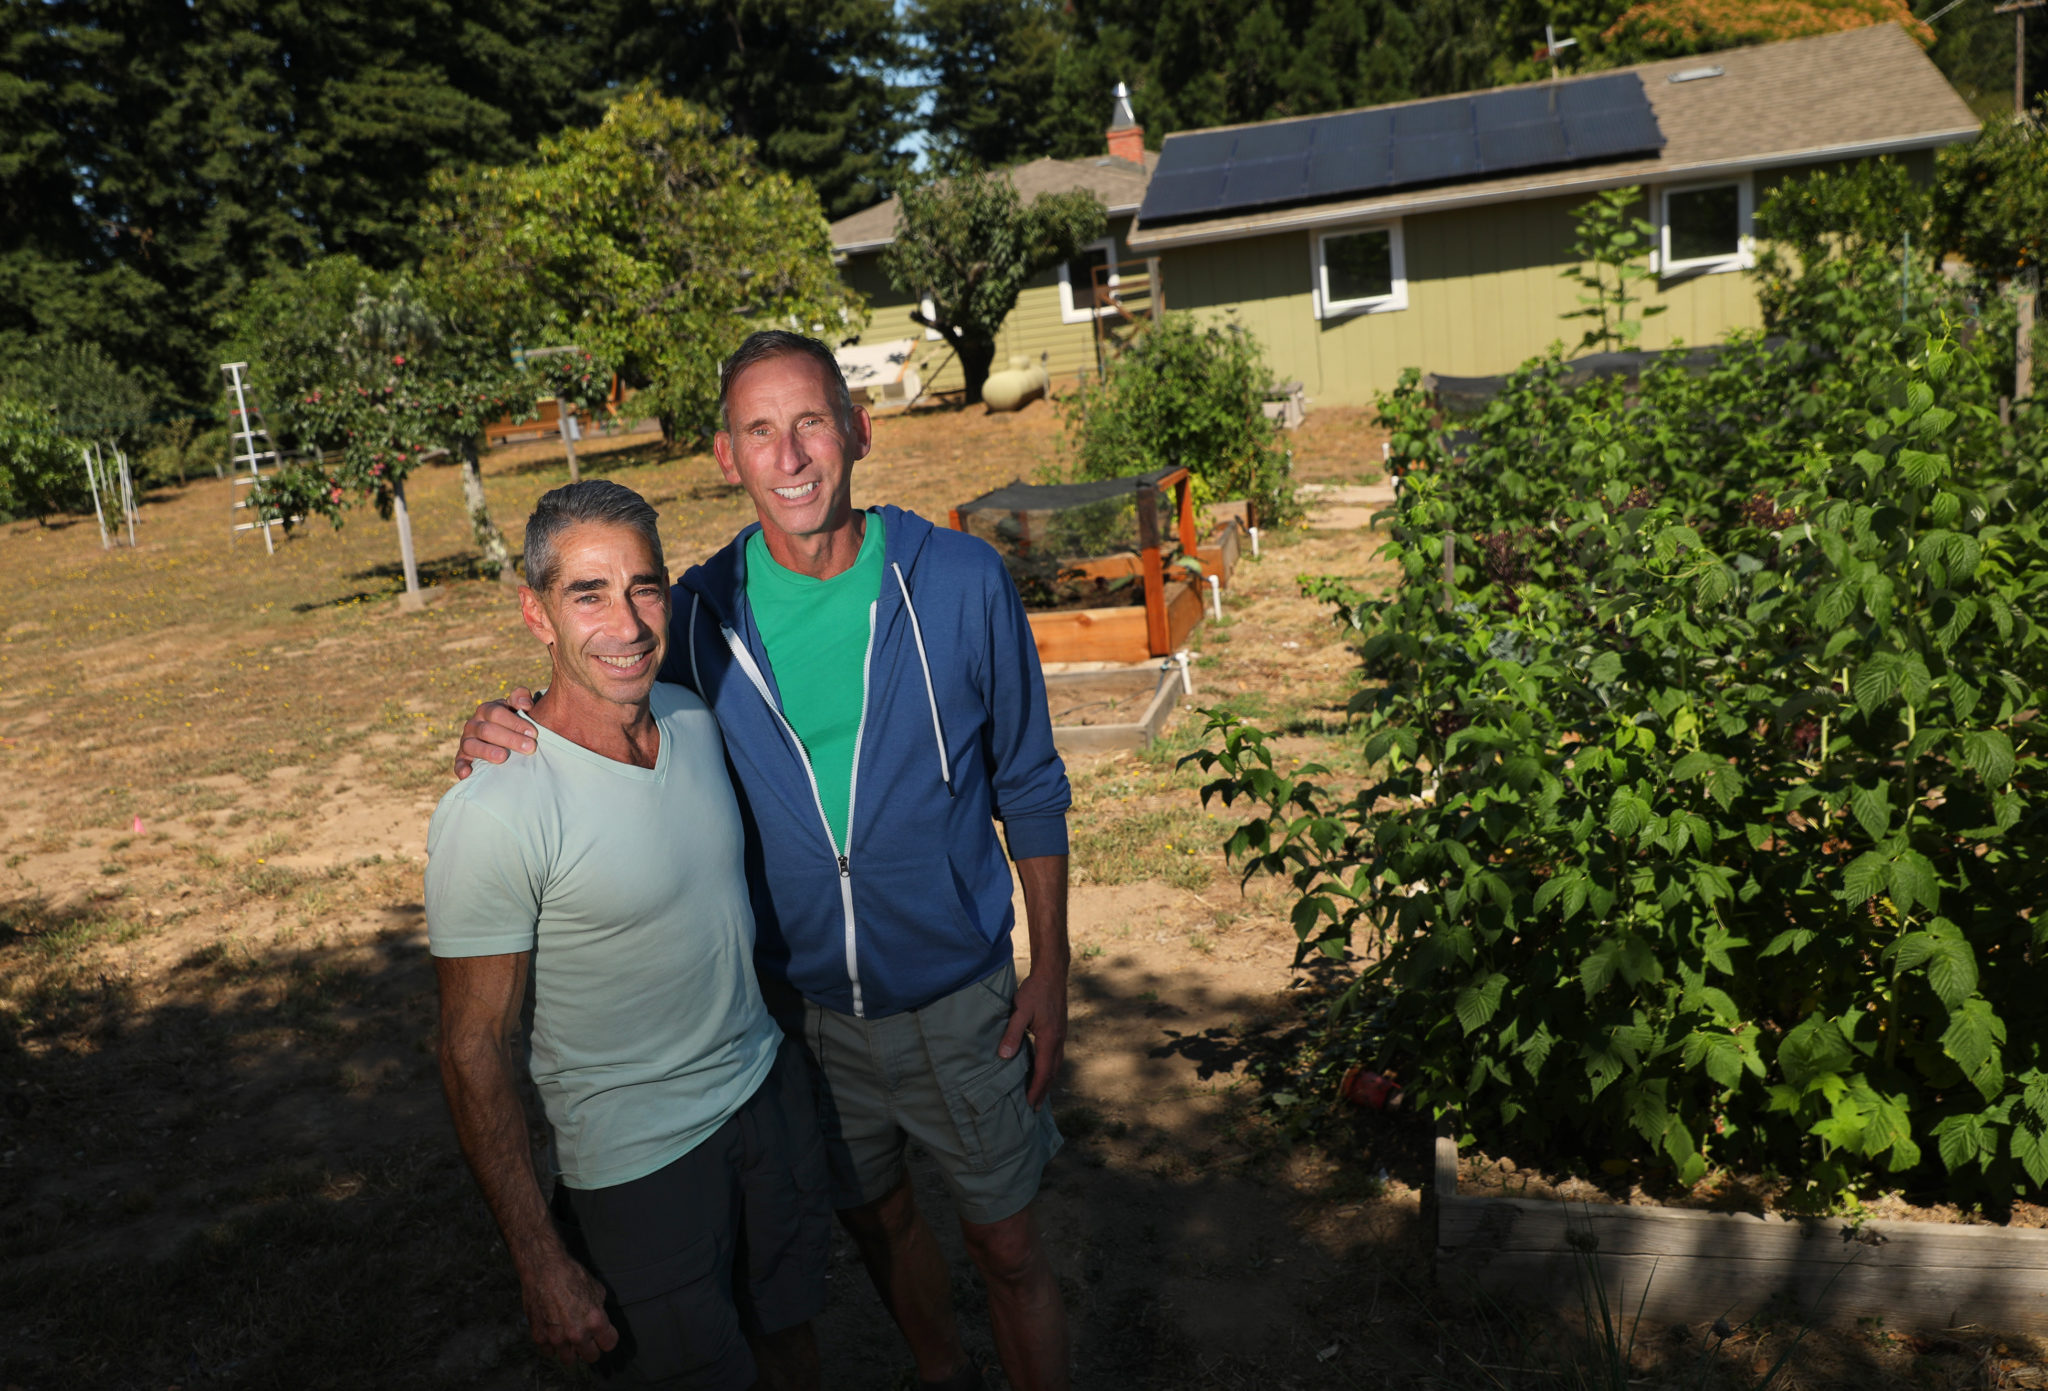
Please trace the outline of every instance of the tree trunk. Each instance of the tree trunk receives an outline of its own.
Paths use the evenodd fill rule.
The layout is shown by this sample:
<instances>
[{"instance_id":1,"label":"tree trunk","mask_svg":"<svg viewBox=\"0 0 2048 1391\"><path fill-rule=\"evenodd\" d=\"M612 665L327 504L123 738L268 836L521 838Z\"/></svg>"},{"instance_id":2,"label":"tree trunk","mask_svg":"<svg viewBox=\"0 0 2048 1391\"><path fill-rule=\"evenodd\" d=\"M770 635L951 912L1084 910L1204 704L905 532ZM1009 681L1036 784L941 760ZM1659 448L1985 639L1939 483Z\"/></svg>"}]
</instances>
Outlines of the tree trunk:
<instances>
[{"instance_id":1,"label":"tree trunk","mask_svg":"<svg viewBox=\"0 0 2048 1391\"><path fill-rule=\"evenodd\" d=\"M2013 396L2016 400L2031 397L2034 366L2034 332L2040 285L2039 270L2030 268L2017 278L2016 370Z\"/></svg>"},{"instance_id":2,"label":"tree trunk","mask_svg":"<svg viewBox=\"0 0 2048 1391\"><path fill-rule=\"evenodd\" d=\"M484 554L484 566L501 583L513 583L516 579L512 557L504 536L491 517L482 481L477 451L473 441L466 441L461 448L463 482L465 501L475 541Z\"/></svg>"},{"instance_id":3,"label":"tree trunk","mask_svg":"<svg viewBox=\"0 0 2048 1391\"><path fill-rule=\"evenodd\" d=\"M556 396L558 414L558 429L565 451L570 481L572 484L581 481L574 437L574 418L570 404L564 397Z\"/></svg>"},{"instance_id":4,"label":"tree trunk","mask_svg":"<svg viewBox=\"0 0 2048 1391\"><path fill-rule=\"evenodd\" d=\"M971 405L982 403L984 386L989 375L997 347L993 340L982 341L962 337L955 340L955 345L963 370L966 402Z\"/></svg>"},{"instance_id":5,"label":"tree trunk","mask_svg":"<svg viewBox=\"0 0 2048 1391\"><path fill-rule=\"evenodd\" d=\"M402 479L394 479L392 486L393 517L399 537L406 598L417 606L420 588L410 520Z\"/></svg>"}]
</instances>

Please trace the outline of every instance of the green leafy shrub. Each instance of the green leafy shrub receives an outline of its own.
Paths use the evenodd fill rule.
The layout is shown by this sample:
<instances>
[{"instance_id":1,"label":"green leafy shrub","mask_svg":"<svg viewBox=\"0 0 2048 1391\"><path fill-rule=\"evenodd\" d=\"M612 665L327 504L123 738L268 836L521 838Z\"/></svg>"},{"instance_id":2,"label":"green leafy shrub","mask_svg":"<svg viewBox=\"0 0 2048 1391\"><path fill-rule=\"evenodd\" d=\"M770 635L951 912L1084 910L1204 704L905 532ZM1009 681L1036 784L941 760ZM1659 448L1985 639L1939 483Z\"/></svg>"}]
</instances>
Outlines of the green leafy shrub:
<instances>
[{"instance_id":1,"label":"green leafy shrub","mask_svg":"<svg viewBox=\"0 0 2048 1391\"><path fill-rule=\"evenodd\" d=\"M1078 479L1106 479L1178 467L1187 467L1195 481L1198 501L1250 498L1265 526L1280 523L1299 515L1290 475L1291 453L1261 408L1273 384L1255 337L1235 325L1204 324L1188 313L1168 313L1112 362L1101 380L1064 395L1058 404L1066 428L1071 477Z\"/></svg>"},{"instance_id":2,"label":"green leafy shrub","mask_svg":"<svg viewBox=\"0 0 2048 1391\"><path fill-rule=\"evenodd\" d=\"M46 518L50 513L91 508L78 447L58 433L56 414L42 404L0 396L0 516Z\"/></svg>"},{"instance_id":3,"label":"green leafy shrub","mask_svg":"<svg viewBox=\"0 0 2048 1391\"><path fill-rule=\"evenodd\" d=\"M1263 733L1226 714L1215 718L1209 794L1260 808L1230 842L1251 868L1293 876L1302 949L1335 954L1369 934L1383 1027L1421 1101L1463 1107L1474 1125L1511 1140L1594 1143L1652 1157L1688 1183L1718 1164L1793 1174L1824 1200L1871 1176L1944 1168L1953 1179L2007 1195L2048 1181L2048 1006L2036 984L2048 850L2048 740L2040 733L2048 567L2039 458L1977 451L1991 434L1984 365L1939 339L1913 358L1866 375L1861 407L1816 423L1782 487L1731 509L1692 479L1660 498L1642 484L1644 460L1597 393L1548 455L1570 478L1535 537L1474 535L1464 499L1427 470L1410 473L1388 553L1405 577L1395 598L1371 601L1328 581L1311 585L1362 631L1366 668L1382 680L1354 700L1377 779L1341 803L1317 783L1321 769L1278 772ZM1460 551L1447 611L1441 570L1447 526Z\"/></svg>"}]
</instances>

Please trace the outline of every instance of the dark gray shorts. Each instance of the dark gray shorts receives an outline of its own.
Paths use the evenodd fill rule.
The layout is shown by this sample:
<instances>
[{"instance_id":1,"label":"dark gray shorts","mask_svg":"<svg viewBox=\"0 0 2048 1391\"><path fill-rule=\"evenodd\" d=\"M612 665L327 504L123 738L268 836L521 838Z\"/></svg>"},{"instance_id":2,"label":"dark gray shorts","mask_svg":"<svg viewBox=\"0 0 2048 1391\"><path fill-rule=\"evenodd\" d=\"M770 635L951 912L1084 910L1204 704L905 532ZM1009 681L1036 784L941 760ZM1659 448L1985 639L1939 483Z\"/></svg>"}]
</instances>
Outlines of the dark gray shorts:
<instances>
[{"instance_id":1,"label":"dark gray shorts","mask_svg":"<svg viewBox=\"0 0 2048 1391\"><path fill-rule=\"evenodd\" d=\"M599 1190L556 1189L553 1212L569 1249L608 1288L607 1310L621 1341L595 1365L601 1381L610 1386L674 1388L679 1391L736 1391L756 1383L756 1366L745 1335L786 1329L818 1315L825 1303L825 1268L832 1223L828 1173L803 1057L786 1039L773 1068L753 1097L706 1141L649 1176Z\"/></svg>"},{"instance_id":2,"label":"dark gray shorts","mask_svg":"<svg viewBox=\"0 0 2048 1391\"><path fill-rule=\"evenodd\" d=\"M1007 1061L996 1054L1010 1017L1017 983L1014 966L1006 964L994 974L923 1008L879 1019L863 1019L805 1002L803 1038L818 1075L819 1111L837 1207L855 1208L885 1196L903 1179L906 1145L914 1139L936 1159L962 1219L979 1225L999 1221L1024 1209L1036 1196L1044 1167L1063 1143L1048 1106L1035 1111L1026 1100L1032 1054L1028 1046Z\"/></svg>"}]
</instances>

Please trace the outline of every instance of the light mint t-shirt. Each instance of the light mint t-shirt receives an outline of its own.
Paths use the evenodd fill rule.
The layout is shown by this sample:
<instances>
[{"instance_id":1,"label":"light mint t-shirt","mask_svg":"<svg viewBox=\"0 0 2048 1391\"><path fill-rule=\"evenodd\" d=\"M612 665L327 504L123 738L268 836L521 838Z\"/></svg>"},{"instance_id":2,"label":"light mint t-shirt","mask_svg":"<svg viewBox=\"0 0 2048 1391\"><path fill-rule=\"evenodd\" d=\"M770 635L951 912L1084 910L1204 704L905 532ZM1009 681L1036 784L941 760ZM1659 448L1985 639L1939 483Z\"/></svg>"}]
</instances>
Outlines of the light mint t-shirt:
<instances>
[{"instance_id":1,"label":"light mint t-shirt","mask_svg":"<svg viewBox=\"0 0 2048 1391\"><path fill-rule=\"evenodd\" d=\"M444 795L429 824L426 899L431 951L442 958L534 952L535 1005L530 1068L554 1134L563 1181L580 1190L607 1187L651 1174L693 1148L740 1108L767 1076L782 1036L762 1002L753 966L755 926L745 880L743 832L715 720L694 692L658 682L650 697L661 735L656 766L650 770L611 760L541 727L534 755L483 764Z\"/></svg>"},{"instance_id":2,"label":"light mint t-shirt","mask_svg":"<svg viewBox=\"0 0 2048 1391\"><path fill-rule=\"evenodd\" d=\"M749 537L746 548L746 594L769 659L784 714L805 748L836 849L848 854L847 828L856 752L864 701L864 671L871 632L870 610L879 597L884 575L884 522L878 513L868 512L861 546L853 566L825 581L785 569L772 558L760 531Z\"/></svg>"}]
</instances>

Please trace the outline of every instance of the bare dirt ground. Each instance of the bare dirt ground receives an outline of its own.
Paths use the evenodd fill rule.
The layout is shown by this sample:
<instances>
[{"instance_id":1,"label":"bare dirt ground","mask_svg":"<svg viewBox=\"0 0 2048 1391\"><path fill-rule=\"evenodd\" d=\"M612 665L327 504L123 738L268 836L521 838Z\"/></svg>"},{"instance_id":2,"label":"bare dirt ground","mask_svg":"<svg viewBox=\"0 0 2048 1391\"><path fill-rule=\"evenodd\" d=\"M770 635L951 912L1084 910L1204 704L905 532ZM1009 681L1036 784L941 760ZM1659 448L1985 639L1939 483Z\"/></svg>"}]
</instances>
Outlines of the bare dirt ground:
<instances>
[{"instance_id":1,"label":"bare dirt ground","mask_svg":"<svg viewBox=\"0 0 2048 1391\"><path fill-rule=\"evenodd\" d=\"M479 578L452 470L429 470L410 487L433 603L402 614L391 529L367 514L279 545L228 536L228 484L211 480L149 496L136 549L102 550L92 521L0 526L8 589L0 619L0 1298L0 1388L266 1387L534 1387L580 1384L525 1349L511 1269L457 1155L433 1074L434 1011L420 896L425 821L445 785L452 735L474 703L544 671L506 590ZM1176 759L1198 743L1200 717L1185 711L1159 748L1074 762L1074 1023L1056 1109L1069 1144L1049 1176L1041 1210L1075 1322L1076 1384L1086 1389L1554 1386L1575 1358L1568 1331L1432 1293L1423 1198L1428 1136L1415 1120L1347 1112L1314 1143L1289 1144L1261 1108L1251 1068L1288 1057L1316 981L1296 974L1282 898L1267 884L1242 892L1216 849L1230 823ZM1355 527L1268 535L1265 559L1242 566L1223 620L1198 630L1197 699L1261 717L1286 753L1359 773L1341 732L1351 653L1294 582L1301 572L1373 573L1372 535ZM1043 402L1011 417L948 409L879 421L876 454L856 472L856 502L895 501L930 515L1056 459L1057 420ZM708 459L640 438L590 443L584 467L636 487L656 503L676 568L725 541L749 513ZM1993 1347L1918 1345L1877 1332L1827 1344L1791 1385L2017 1386ZM843 1242L822 1331L829 1385L855 1391L906 1386L907 1359ZM1673 1385L1737 1385L1775 1356L1785 1334L1764 1323L1705 1365L1696 1332L1658 1333L1639 1362ZM1304 480L1358 484L1377 474L1378 440L1363 412L1323 411L1293 439ZM553 445L529 443L487 460L490 500L508 531L565 474ZM972 1348L994 1367L980 1301L927 1172L920 1189L950 1246Z\"/></svg>"}]
</instances>

